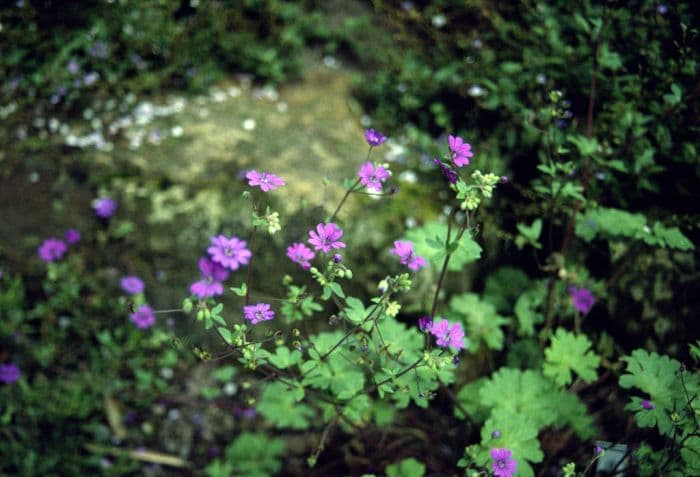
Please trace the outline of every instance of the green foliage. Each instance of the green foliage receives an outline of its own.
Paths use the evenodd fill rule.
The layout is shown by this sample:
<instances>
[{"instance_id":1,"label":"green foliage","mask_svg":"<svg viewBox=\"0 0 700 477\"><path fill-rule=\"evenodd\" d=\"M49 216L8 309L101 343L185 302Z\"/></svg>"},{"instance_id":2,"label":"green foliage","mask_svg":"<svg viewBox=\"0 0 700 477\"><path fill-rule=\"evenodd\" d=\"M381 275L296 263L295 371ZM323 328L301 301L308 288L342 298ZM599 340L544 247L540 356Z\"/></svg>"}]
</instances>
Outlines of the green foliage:
<instances>
[{"instance_id":1,"label":"green foliage","mask_svg":"<svg viewBox=\"0 0 700 477\"><path fill-rule=\"evenodd\" d=\"M600 207L589 210L578 217L576 225L576 235L589 242L595 238L602 238L610 240L624 238L642 241L648 245L675 249L684 251L693 250L694 246L690 240L682 234L677 227L666 227L657 222L651 227L647 224L647 219L641 214L636 214L618 209Z\"/></svg>"},{"instance_id":2,"label":"green foliage","mask_svg":"<svg viewBox=\"0 0 700 477\"><path fill-rule=\"evenodd\" d=\"M455 242L456 231L452 231L450 244L446 244L448 225L432 222L422 226L408 231L405 239L413 242L416 255L426 258L436 269L440 269L448 250L454 250L448 265L448 271L459 271L466 265L480 258L482 249L466 232L459 241Z\"/></svg>"},{"instance_id":3,"label":"green foliage","mask_svg":"<svg viewBox=\"0 0 700 477\"><path fill-rule=\"evenodd\" d=\"M532 370L523 371L509 368L502 368L478 389L479 400L480 405L491 410L491 415L500 410L519 415L526 416L529 421L536 428L536 432L550 425L562 426L569 425L583 438L590 437L593 433L591 418L586 413L585 407L576 396L556 387L554 383L539 372ZM463 389L459 395L467 396ZM469 407L469 400L462 402Z\"/></svg>"},{"instance_id":4,"label":"green foliage","mask_svg":"<svg viewBox=\"0 0 700 477\"><path fill-rule=\"evenodd\" d=\"M310 426L309 419L315 414L309 406L299 403L304 397L304 390L300 387L291 388L283 383L275 382L266 385L260 398L257 408L260 413L277 428L306 429Z\"/></svg>"},{"instance_id":5,"label":"green foliage","mask_svg":"<svg viewBox=\"0 0 700 477\"><path fill-rule=\"evenodd\" d=\"M597 379L597 374L596 370L600 362L600 357L590 349L593 343L584 335L576 335L559 327L552 337L550 346L545 351L545 357L546 361L543 366L544 375L551 377L558 386L568 386L572 381L572 371L576 373L584 382L591 382Z\"/></svg>"},{"instance_id":6,"label":"green foliage","mask_svg":"<svg viewBox=\"0 0 700 477\"><path fill-rule=\"evenodd\" d=\"M396 464L391 464L385 468L386 477L424 477L426 468L424 464L413 458L408 458L402 460Z\"/></svg>"},{"instance_id":7,"label":"green foliage","mask_svg":"<svg viewBox=\"0 0 700 477\"><path fill-rule=\"evenodd\" d=\"M495 307L491 304L481 300L477 294L465 293L453 297L450 301L450 311L466 324L466 332L474 346L469 348L472 352L476 352L482 343L491 349L501 350L503 346L504 335L501 327L508 323L508 319L501 316L497 313Z\"/></svg>"},{"instance_id":8,"label":"green foliage","mask_svg":"<svg viewBox=\"0 0 700 477\"><path fill-rule=\"evenodd\" d=\"M282 467L281 456L285 449L285 444L281 439L271 438L262 433L253 433L245 432L238 436L226 449L225 458L212 461L204 470L205 474L209 477L227 477L236 476L265 477L279 472Z\"/></svg>"}]
</instances>

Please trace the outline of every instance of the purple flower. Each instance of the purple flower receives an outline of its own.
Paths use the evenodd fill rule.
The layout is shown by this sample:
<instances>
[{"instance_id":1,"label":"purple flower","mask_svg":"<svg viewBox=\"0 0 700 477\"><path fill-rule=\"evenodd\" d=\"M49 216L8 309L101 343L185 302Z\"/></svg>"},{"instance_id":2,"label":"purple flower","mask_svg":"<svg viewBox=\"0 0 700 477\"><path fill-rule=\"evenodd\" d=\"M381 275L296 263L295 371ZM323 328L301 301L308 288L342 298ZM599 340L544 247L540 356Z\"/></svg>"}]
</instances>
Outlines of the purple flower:
<instances>
[{"instance_id":1,"label":"purple flower","mask_svg":"<svg viewBox=\"0 0 700 477\"><path fill-rule=\"evenodd\" d=\"M407 266L412 270L416 271L425 266L427 262L423 257L417 256L414 253L413 246L410 241L394 241L394 248L390 250L390 253L394 254L400 257L400 263Z\"/></svg>"},{"instance_id":2,"label":"purple flower","mask_svg":"<svg viewBox=\"0 0 700 477\"><path fill-rule=\"evenodd\" d=\"M67 68L70 74L74 75L78 73L79 69L79 65L77 61L75 59L71 59L68 64Z\"/></svg>"},{"instance_id":3,"label":"purple flower","mask_svg":"<svg viewBox=\"0 0 700 477\"><path fill-rule=\"evenodd\" d=\"M287 255L289 259L298 264L305 269L309 269L311 265L309 261L315 258L314 252L302 243L294 243L287 248Z\"/></svg>"},{"instance_id":4,"label":"purple flower","mask_svg":"<svg viewBox=\"0 0 700 477\"><path fill-rule=\"evenodd\" d=\"M437 338L436 342L439 347L451 347L456 349L460 349L464 348L464 332L460 323L456 322L450 326L449 320L443 319L433 322L429 332Z\"/></svg>"},{"instance_id":5,"label":"purple flower","mask_svg":"<svg viewBox=\"0 0 700 477\"><path fill-rule=\"evenodd\" d=\"M657 12L661 15L666 15L668 11L668 9L667 5L663 4L660 4L657 8Z\"/></svg>"},{"instance_id":6,"label":"purple flower","mask_svg":"<svg viewBox=\"0 0 700 477\"><path fill-rule=\"evenodd\" d=\"M577 311L583 314L587 314L595 303L596 299L590 290L584 287L578 288L574 286L569 286L568 291L572 300L572 302Z\"/></svg>"},{"instance_id":7,"label":"purple flower","mask_svg":"<svg viewBox=\"0 0 700 477\"><path fill-rule=\"evenodd\" d=\"M229 275L229 271L206 257L199 258L199 268L202 276L200 280L191 284L190 288L190 292L202 299L223 294L223 286L221 282L227 279Z\"/></svg>"},{"instance_id":8,"label":"purple flower","mask_svg":"<svg viewBox=\"0 0 700 477\"><path fill-rule=\"evenodd\" d=\"M250 186L259 186L263 192L269 191L285 185L284 180L273 174L264 172L260 173L254 170L246 172L246 177Z\"/></svg>"},{"instance_id":9,"label":"purple flower","mask_svg":"<svg viewBox=\"0 0 700 477\"><path fill-rule=\"evenodd\" d=\"M493 439L497 439L500 438L501 434L502 433L498 430L494 430L492 433L492 437Z\"/></svg>"},{"instance_id":10,"label":"purple flower","mask_svg":"<svg viewBox=\"0 0 700 477\"><path fill-rule=\"evenodd\" d=\"M327 254L332 249L338 249L345 248L346 244L338 240L343 235L343 231L333 223L324 224L322 223L317 225L316 231L309 231L309 238L308 242L313 245L316 251L322 251Z\"/></svg>"},{"instance_id":11,"label":"purple flower","mask_svg":"<svg viewBox=\"0 0 700 477\"><path fill-rule=\"evenodd\" d=\"M0 382L6 384L10 384L16 382L19 378L21 373L19 367L12 363L0 365Z\"/></svg>"},{"instance_id":12,"label":"purple flower","mask_svg":"<svg viewBox=\"0 0 700 477\"><path fill-rule=\"evenodd\" d=\"M390 173L384 168L380 166L376 166L371 162L366 162L360 166L358 174L361 184L367 187L368 190L381 191L382 187L382 183L386 181L390 177Z\"/></svg>"},{"instance_id":13,"label":"purple flower","mask_svg":"<svg viewBox=\"0 0 700 477\"><path fill-rule=\"evenodd\" d=\"M490 451L490 455L493 460L493 471L495 477L511 477L516 472L517 462L516 460L512 459L512 451L505 448L492 448Z\"/></svg>"},{"instance_id":14,"label":"purple flower","mask_svg":"<svg viewBox=\"0 0 700 477\"><path fill-rule=\"evenodd\" d=\"M45 262L52 262L61 259L67 250L67 245L61 240L54 238L47 238L38 249L38 256Z\"/></svg>"},{"instance_id":15,"label":"purple flower","mask_svg":"<svg viewBox=\"0 0 700 477\"><path fill-rule=\"evenodd\" d=\"M79 231L75 229L71 228L67 230L66 230L64 234L64 237L67 243L71 245L77 244L80 240L81 239L81 235Z\"/></svg>"},{"instance_id":16,"label":"purple flower","mask_svg":"<svg viewBox=\"0 0 700 477\"><path fill-rule=\"evenodd\" d=\"M210 239L212 244L207 250L213 261L218 263L224 267L234 271L238 269L241 265L246 265L252 256L252 252L246 248L247 242L236 237L227 237L223 235L219 235Z\"/></svg>"},{"instance_id":17,"label":"purple flower","mask_svg":"<svg viewBox=\"0 0 700 477\"><path fill-rule=\"evenodd\" d=\"M640 402L640 406L645 409L647 410L651 410L655 408L655 407L651 401L647 399L644 399Z\"/></svg>"},{"instance_id":18,"label":"purple flower","mask_svg":"<svg viewBox=\"0 0 700 477\"><path fill-rule=\"evenodd\" d=\"M461 137L449 135L448 140L450 149L452 153L452 158L456 166L460 167L470 164L469 158L473 157L473 153L471 150L471 144L465 143Z\"/></svg>"},{"instance_id":19,"label":"purple flower","mask_svg":"<svg viewBox=\"0 0 700 477\"><path fill-rule=\"evenodd\" d=\"M604 450L600 445L596 445L594 449L594 452L597 456L597 454L601 454Z\"/></svg>"},{"instance_id":20,"label":"purple flower","mask_svg":"<svg viewBox=\"0 0 700 477\"><path fill-rule=\"evenodd\" d=\"M451 184L455 184L458 179L457 173L448 166L438 159L436 157L433 161L441 170L447 179Z\"/></svg>"},{"instance_id":21,"label":"purple flower","mask_svg":"<svg viewBox=\"0 0 700 477\"><path fill-rule=\"evenodd\" d=\"M433 320L431 316L427 315L420 318L419 317L418 323L419 329L424 332L430 332L433 322Z\"/></svg>"},{"instance_id":22,"label":"purple flower","mask_svg":"<svg viewBox=\"0 0 700 477\"><path fill-rule=\"evenodd\" d=\"M151 307L147 305L141 305L135 312L131 314L130 319L138 328L142 329L146 329L152 326L155 322L155 316L153 312Z\"/></svg>"},{"instance_id":23,"label":"purple flower","mask_svg":"<svg viewBox=\"0 0 700 477\"><path fill-rule=\"evenodd\" d=\"M101 41L97 41L93 45L89 51L90 56L97 58L104 59L108 58L109 54L109 49L106 43Z\"/></svg>"},{"instance_id":24,"label":"purple flower","mask_svg":"<svg viewBox=\"0 0 700 477\"><path fill-rule=\"evenodd\" d=\"M88 73L83 77L83 82L86 86L90 86L95 83L99 78L99 74L96 72L92 71Z\"/></svg>"},{"instance_id":25,"label":"purple flower","mask_svg":"<svg viewBox=\"0 0 700 477\"><path fill-rule=\"evenodd\" d=\"M256 415L257 412L255 407L238 407L234 409L234 414L238 417L240 417L249 420L253 419Z\"/></svg>"},{"instance_id":26,"label":"purple flower","mask_svg":"<svg viewBox=\"0 0 700 477\"><path fill-rule=\"evenodd\" d=\"M120 285L123 291L131 295L135 295L143 292L145 287L143 281L139 277L135 276L123 276L120 281Z\"/></svg>"},{"instance_id":27,"label":"purple flower","mask_svg":"<svg viewBox=\"0 0 700 477\"><path fill-rule=\"evenodd\" d=\"M333 255L333 262L337 264L342 263L343 259L343 257L339 254L337 253Z\"/></svg>"},{"instance_id":28,"label":"purple flower","mask_svg":"<svg viewBox=\"0 0 700 477\"><path fill-rule=\"evenodd\" d=\"M376 147L381 145L388 139L383 134L371 128L370 128L365 131L365 138L368 144L372 147Z\"/></svg>"},{"instance_id":29,"label":"purple flower","mask_svg":"<svg viewBox=\"0 0 700 477\"><path fill-rule=\"evenodd\" d=\"M249 321L254 325L262 321L266 321L271 320L275 317L275 312L271 310L270 305L265 303L256 304L248 306L244 306L244 318Z\"/></svg>"},{"instance_id":30,"label":"purple flower","mask_svg":"<svg viewBox=\"0 0 700 477\"><path fill-rule=\"evenodd\" d=\"M118 207L118 203L116 200L106 197L102 197L95 200L92 206L95 211L96 215L102 218L108 218L112 216L116 211Z\"/></svg>"}]
</instances>

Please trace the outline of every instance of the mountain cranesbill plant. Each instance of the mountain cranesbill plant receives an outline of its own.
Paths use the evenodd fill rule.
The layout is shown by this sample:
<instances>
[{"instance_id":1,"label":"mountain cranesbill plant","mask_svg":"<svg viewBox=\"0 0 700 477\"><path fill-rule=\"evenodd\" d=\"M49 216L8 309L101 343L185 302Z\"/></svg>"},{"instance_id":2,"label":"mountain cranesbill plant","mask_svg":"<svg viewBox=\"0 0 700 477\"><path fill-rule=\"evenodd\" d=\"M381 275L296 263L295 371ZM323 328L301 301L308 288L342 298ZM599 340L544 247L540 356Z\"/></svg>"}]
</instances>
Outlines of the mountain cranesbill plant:
<instances>
[{"instance_id":1,"label":"mountain cranesbill plant","mask_svg":"<svg viewBox=\"0 0 700 477\"><path fill-rule=\"evenodd\" d=\"M475 213L483 198L489 198L500 176L474 171L470 180L461 176L472 155L471 146L458 137L450 136L448 156L439 165L452 178L450 187L455 193L455 202L447 218L447 231L435 246L443 255L432 263L439 271L432 302L423 312L429 313L418 323L407 324L397 319L402 296L411 290L414 276L431 262L419 252L426 244L395 237L393 248L385 253L396 255L411 274L389 264L394 269L378 286L377 293L366 301L346 293L344 287L354 276L340 252L352 256L353 250L346 238L352 236L352 225L339 223L338 213L351 195L368 191L380 193L392 176L387 168L370 161L373 149L382 145L387 138L377 131L369 130L364 134L370 148L354 182L348 181L345 195L331 214L308 231L307 237L294 236L286 249L287 258L307 271L305 284L296 284L290 276L283 279L289 293L287 298L263 298L259 303L250 303L257 284L252 281L256 250L265 245L257 236L259 227L270 225L267 217L277 213L266 206L264 215L259 212L267 194L280 192L274 190L285 181L272 173L248 172L247 177L252 190L243 193L250 198L252 232L249 240L219 235L211 238L209 257L200 259L201 280L192 285L192 296L184 300L183 312L193 313L217 334L226 347L244 367L265 377L257 393L257 410L278 429L323 429L324 437L338 425L344 430L367 424L373 412L384 403L400 409L411 404L426 408L438 390L454 382L458 363L457 354L468 347L464 321L445 318L438 313L447 271L453 258L465 245L478 247L472 238L476 226ZM223 304L214 300L227 277L211 269L216 264L231 270L233 278L247 266L244 283L231 289L242 301L242 307L223 316ZM325 316L330 328L311 332L305 330L318 329L318 315ZM314 466L324 446L323 437L308 464ZM514 469L514 461L508 461L508 469Z\"/></svg>"}]
</instances>

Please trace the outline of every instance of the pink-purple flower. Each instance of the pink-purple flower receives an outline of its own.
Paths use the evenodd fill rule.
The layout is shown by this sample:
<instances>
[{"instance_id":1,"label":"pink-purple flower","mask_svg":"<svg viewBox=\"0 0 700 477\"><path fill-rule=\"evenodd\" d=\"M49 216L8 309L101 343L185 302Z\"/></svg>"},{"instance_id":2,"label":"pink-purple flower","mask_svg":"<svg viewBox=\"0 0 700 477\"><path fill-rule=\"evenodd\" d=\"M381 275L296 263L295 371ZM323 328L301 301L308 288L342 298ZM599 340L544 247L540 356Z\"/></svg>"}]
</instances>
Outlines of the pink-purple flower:
<instances>
[{"instance_id":1,"label":"pink-purple flower","mask_svg":"<svg viewBox=\"0 0 700 477\"><path fill-rule=\"evenodd\" d=\"M596 298L591 292L590 290L584 287L580 288L571 285L568 289L573 304L577 311L583 314L587 314L596 302Z\"/></svg>"},{"instance_id":2,"label":"pink-purple flower","mask_svg":"<svg viewBox=\"0 0 700 477\"><path fill-rule=\"evenodd\" d=\"M244 306L244 318L249 321L254 325L262 321L266 321L274 319L275 315L275 312L271 310L271 305L264 303L260 303L254 305Z\"/></svg>"},{"instance_id":3,"label":"pink-purple flower","mask_svg":"<svg viewBox=\"0 0 700 477\"><path fill-rule=\"evenodd\" d=\"M118 207L118 202L115 200L108 197L100 197L93 202L93 207L96 215L102 218L108 218L112 216L116 211Z\"/></svg>"},{"instance_id":4,"label":"pink-purple flower","mask_svg":"<svg viewBox=\"0 0 700 477\"><path fill-rule=\"evenodd\" d=\"M140 278L136 276L123 276L120 281L120 286L124 292L131 295L135 295L143 292L145 288L144 282Z\"/></svg>"},{"instance_id":5,"label":"pink-purple flower","mask_svg":"<svg viewBox=\"0 0 700 477\"><path fill-rule=\"evenodd\" d=\"M285 185L284 180L273 174L251 170L246 173L246 177L250 186L259 186L263 192L269 191Z\"/></svg>"},{"instance_id":6,"label":"pink-purple flower","mask_svg":"<svg viewBox=\"0 0 700 477\"><path fill-rule=\"evenodd\" d=\"M69 228L71 229L66 230L64 234L64 237L67 243L71 245L77 244L81 239L81 235L79 231L73 228Z\"/></svg>"},{"instance_id":7,"label":"pink-purple flower","mask_svg":"<svg viewBox=\"0 0 700 477\"><path fill-rule=\"evenodd\" d=\"M422 317L418 319L418 325L420 330L427 333L430 332L433 322L433 320L431 316L427 315Z\"/></svg>"},{"instance_id":8,"label":"pink-purple flower","mask_svg":"<svg viewBox=\"0 0 700 477\"><path fill-rule=\"evenodd\" d=\"M212 245L207 249L213 261L228 269L235 271L242 265L246 265L252 256L252 252L246 248L247 242L236 237L227 237L223 235L218 235L210 239Z\"/></svg>"},{"instance_id":9,"label":"pink-purple flower","mask_svg":"<svg viewBox=\"0 0 700 477\"><path fill-rule=\"evenodd\" d=\"M298 264L305 269L309 269L311 265L309 260L313 260L315 256L314 252L302 243L294 243L287 248L287 255L289 259Z\"/></svg>"},{"instance_id":10,"label":"pink-purple flower","mask_svg":"<svg viewBox=\"0 0 700 477\"><path fill-rule=\"evenodd\" d=\"M511 477L515 474L517 466L517 461L512 458L512 451L505 448L492 448L490 451L490 455L493 461L493 472L495 477Z\"/></svg>"},{"instance_id":11,"label":"pink-purple flower","mask_svg":"<svg viewBox=\"0 0 700 477\"><path fill-rule=\"evenodd\" d=\"M365 130L365 138L368 144L372 147L376 147L381 145L387 140L386 136L372 128L368 128L370 129Z\"/></svg>"},{"instance_id":12,"label":"pink-purple flower","mask_svg":"<svg viewBox=\"0 0 700 477\"><path fill-rule=\"evenodd\" d=\"M332 249L338 249L345 248L346 244L338 240L343 236L343 231L336 224L332 223L324 224L322 223L317 225L316 231L313 230L309 231L309 238L308 242L313 245L316 251L321 251L327 254Z\"/></svg>"},{"instance_id":13,"label":"pink-purple flower","mask_svg":"<svg viewBox=\"0 0 700 477\"><path fill-rule=\"evenodd\" d=\"M201 274L201 279L191 284L190 288L190 292L202 299L214 296L222 295L224 290L222 282L226 280L229 275L229 271L206 257L199 258L199 267Z\"/></svg>"},{"instance_id":14,"label":"pink-purple flower","mask_svg":"<svg viewBox=\"0 0 700 477\"><path fill-rule=\"evenodd\" d=\"M12 363L0 365L0 382L6 384L10 384L16 382L19 378L21 374L19 367Z\"/></svg>"},{"instance_id":15,"label":"pink-purple flower","mask_svg":"<svg viewBox=\"0 0 700 477\"><path fill-rule=\"evenodd\" d=\"M389 252L400 257L400 263L407 266L412 270L416 271L426 265L426 260L422 257L415 255L411 241L403 241L399 240L394 242L394 247Z\"/></svg>"},{"instance_id":16,"label":"pink-purple flower","mask_svg":"<svg viewBox=\"0 0 700 477\"><path fill-rule=\"evenodd\" d=\"M373 163L368 161L361 165L358 174L361 184L367 187L367 189L379 192L382 190L382 183L386 181L391 175L389 171L382 167L374 165Z\"/></svg>"},{"instance_id":17,"label":"pink-purple flower","mask_svg":"<svg viewBox=\"0 0 700 477\"><path fill-rule=\"evenodd\" d=\"M465 334L461 325L458 321L451 325L447 319L442 319L440 320L434 321L429 330L432 335L436 337L436 342L439 347L451 347L457 349L463 349L465 345L464 340Z\"/></svg>"},{"instance_id":18,"label":"pink-purple flower","mask_svg":"<svg viewBox=\"0 0 700 477\"><path fill-rule=\"evenodd\" d=\"M441 170L446 178L451 184L455 184L458 180L458 174L447 165L438 159L434 157L433 161Z\"/></svg>"},{"instance_id":19,"label":"pink-purple flower","mask_svg":"<svg viewBox=\"0 0 700 477\"><path fill-rule=\"evenodd\" d=\"M135 312L131 314L130 319L138 328L142 329L146 329L152 326L155 322L155 316L151 307L147 305L141 305Z\"/></svg>"},{"instance_id":20,"label":"pink-purple flower","mask_svg":"<svg viewBox=\"0 0 700 477\"><path fill-rule=\"evenodd\" d=\"M651 401L647 399L643 399L642 401L641 399L640 406L643 408L647 410L653 410L655 407Z\"/></svg>"},{"instance_id":21,"label":"pink-purple flower","mask_svg":"<svg viewBox=\"0 0 700 477\"><path fill-rule=\"evenodd\" d=\"M471 146L469 143L465 143L461 137L450 135L448 138L449 146L454 164L458 167L464 166L470 164L469 158L473 157L473 153L471 150Z\"/></svg>"},{"instance_id":22,"label":"pink-purple flower","mask_svg":"<svg viewBox=\"0 0 700 477\"><path fill-rule=\"evenodd\" d=\"M67 250L67 245L61 240L54 238L47 238L38 249L38 256L45 262L53 262L61 259Z\"/></svg>"}]
</instances>

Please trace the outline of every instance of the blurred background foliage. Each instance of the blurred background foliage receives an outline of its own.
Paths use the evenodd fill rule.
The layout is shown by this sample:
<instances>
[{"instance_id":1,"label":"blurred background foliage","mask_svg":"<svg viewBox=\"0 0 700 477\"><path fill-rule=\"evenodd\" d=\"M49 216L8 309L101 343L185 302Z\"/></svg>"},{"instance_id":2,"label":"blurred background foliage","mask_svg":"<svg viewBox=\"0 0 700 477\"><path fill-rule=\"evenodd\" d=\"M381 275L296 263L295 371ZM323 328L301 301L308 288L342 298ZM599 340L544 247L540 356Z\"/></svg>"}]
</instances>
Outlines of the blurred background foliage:
<instances>
[{"instance_id":1,"label":"blurred background foliage","mask_svg":"<svg viewBox=\"0 0 700 477\"><path fill-rule=\"evenodd\" d=\"M405 232L444 218L445 184L430 160L444 151L447 133L459 134L475 147L474 167L508 176L480 219L481 259L452 273L446 287L450 313L469 323L475 345L460 385L502 364L524 369L544 360L536 332L545 323L573 324L566 285L587 285L600 300L582 325L600 355L610 362L640 346L689 361L688 343L697 337L700 290L694 248L699 235L698 144L700 40L694 2L536 1L450 0L402 2L247 0L69 2L18 0L0 8L0 267L0 363L19 356L24 378L15 386L2 386L0 471L12 475L80 475L90 470L108 475L190 475L186 461L213 476L232 475L227 461L244 461L248 475L278 472L285 455L285 473L302 475L321 432L280 436L267 421L246 413L258 392L253 374L234 378L235 368L198 362L210 344L195 324L165 321L145 339L126 319L129 305L115 284L121 274L137 273L147 281L152 302L165 308L179 304L208 235L224 230L246 236L248 218L239 197L245 186L235 174L254 163L274 171L286 161L272 159L288 144L302 157L321 157L301 173L313 190L336 158L328 182L339 189L342 175L352 176L364 155L360 128L370 123L393 138L385 153L400 191L386 202L358 196L339 219L352 226L352 295L367 296L391 263L386 249ZM163 99L170 93L199 98L239 74L254 87L295 88L313 76L320 62L329 67L342 63L340 84L321 74L310 90L336 84L327 97L339 96L356 123L336 133L320 108L307 136L282 137L277 141L247 137L222 145L223 153L206 151L205 170L196 170L197 158L176 156L194 139L165 139L161 150L135 154L119 131L110 137L114 150L73 145L61 132L61 125L100 121L99 129L137 107L134 98ZM382 447L367 428L320 456L319 468L339 472L378 472L419 450L433 473L453 472L465 444L480 434L474 425L435 438L435 422L450 427L450 401L439 398L427 417L407 413L394 422L394 431L408 426L417 437L401 452ZM286 211L287 229L260 252L254 278L262 294L280 295L283 273L301 276L291 263L279 263L287 244L300 238L318 219L323 195ZM580 395L595 415L600 435L610 441L631 440L620 392L606 379ZM64 263L40 269L34 250L44 236L69 225L79 226L86 240ZM429 271L418 278L399 319L412 324L431 300L437 273ZM108 224L90 218L89 201L106 190L118 194L125 214ZM544 452L585 461L575 439L556 447L557 430L543 431ZM252 100L243 103L241 115L259 111L258 132L276 126L271 112ZM289 104L289 113L301 118L323 96ZM42 177L36 197L24 194L24 179L37 171ZM431 435L447 448L445 459L430 450ZM230 110L211 107L212 115L222 122ZM155 457L138 448L161 449ZM28 217L26 206L44 211ZM186 110L196 124L195 110Z\"/></svg>"}]
</instances>

